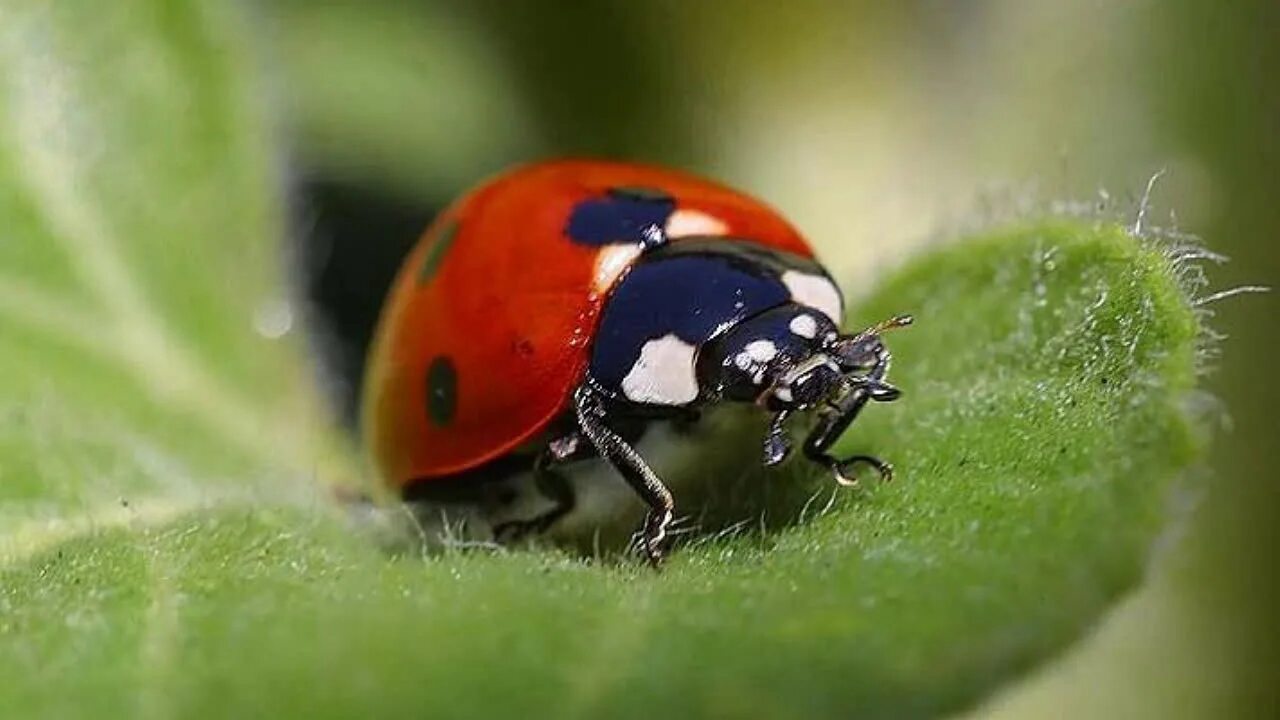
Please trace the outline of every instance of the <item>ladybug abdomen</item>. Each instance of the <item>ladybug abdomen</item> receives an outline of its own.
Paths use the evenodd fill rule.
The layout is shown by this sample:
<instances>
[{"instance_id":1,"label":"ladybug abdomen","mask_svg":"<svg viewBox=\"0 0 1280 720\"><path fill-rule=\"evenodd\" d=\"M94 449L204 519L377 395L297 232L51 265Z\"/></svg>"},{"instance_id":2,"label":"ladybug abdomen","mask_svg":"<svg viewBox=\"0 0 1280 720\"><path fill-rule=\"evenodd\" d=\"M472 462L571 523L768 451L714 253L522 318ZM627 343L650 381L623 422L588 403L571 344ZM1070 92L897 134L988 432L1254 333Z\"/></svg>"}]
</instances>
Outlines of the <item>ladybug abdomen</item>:
<instances>
[{"instance_id":1,"label":"ladybug abdomen","mask_svg":"<svg viewBox=\"0 0 1280 720\"><path fill-rule=\"evenodd\" d=\"M588 371L600 387L623 401L645 405L681 407L695 403L701 394L696 375L696 354L702 344L748 318L791 301L812 306L839 322L841 299L837 288L816 261L737 238L688 239L647 252L618 283L605 304L595 338Z\"/></svg>"}]
</instances>

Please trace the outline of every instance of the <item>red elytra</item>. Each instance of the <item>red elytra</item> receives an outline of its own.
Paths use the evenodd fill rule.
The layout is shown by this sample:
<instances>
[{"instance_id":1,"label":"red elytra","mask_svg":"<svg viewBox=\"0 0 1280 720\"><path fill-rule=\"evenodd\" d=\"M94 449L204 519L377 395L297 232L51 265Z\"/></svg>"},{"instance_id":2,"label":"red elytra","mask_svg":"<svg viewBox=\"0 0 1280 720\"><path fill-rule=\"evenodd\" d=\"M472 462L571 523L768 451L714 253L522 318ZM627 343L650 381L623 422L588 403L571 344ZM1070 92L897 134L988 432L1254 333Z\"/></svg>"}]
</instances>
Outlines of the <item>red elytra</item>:
<instances>
[{"instance_id":1,"label":"red elytra","mask_svg":"<svg viewBox=\"0 0 1280 720\"><path fill-rule=\"evenodd\" d=\"M679 223L668 223L668 241L679 242L682 234L743 237L768 247L812 258L810 246L784 218L759 200L692 174L642 165L600 161L562 160L519 167L481 184L441 213L406 259L386 301L372 347L365 380L362 425L366 446L384 481L396 488L473 469L510 451L540 434L564 410L587 368L594 330L610 289L640 250L619 256L606 249L572 242L565 230L576 205L621 187L657 189L673 198ZM445 398L429 379L449 382Z\"/></svg>"}]
</instances>

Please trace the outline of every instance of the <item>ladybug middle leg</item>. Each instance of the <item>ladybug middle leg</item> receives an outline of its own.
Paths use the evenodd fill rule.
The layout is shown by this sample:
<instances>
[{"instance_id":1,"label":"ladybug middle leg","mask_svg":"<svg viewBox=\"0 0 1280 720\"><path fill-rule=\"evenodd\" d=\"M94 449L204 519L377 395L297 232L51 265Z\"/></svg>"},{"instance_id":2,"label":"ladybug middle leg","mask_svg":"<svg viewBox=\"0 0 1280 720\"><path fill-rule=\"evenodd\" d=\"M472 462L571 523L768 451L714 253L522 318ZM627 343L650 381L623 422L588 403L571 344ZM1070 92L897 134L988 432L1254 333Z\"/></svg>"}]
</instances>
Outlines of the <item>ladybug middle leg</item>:
<instances>
[{"instance_id":1,"label":"ladybug middle leg","mask_svg":"<svg viewBox=\"0 0 1280 720\"><path fill-rule=\"evenodd\" d=\"M650 508L643 527L638 534L638 544L651 565L658 567L662 562L670 524L673 519L674 499L670 491L634 448L605 423L605 410L599 396L584 382L574 393L575 412L579 427L596 451L618 471L631 487Z\"/></svg>"}]
</instances>

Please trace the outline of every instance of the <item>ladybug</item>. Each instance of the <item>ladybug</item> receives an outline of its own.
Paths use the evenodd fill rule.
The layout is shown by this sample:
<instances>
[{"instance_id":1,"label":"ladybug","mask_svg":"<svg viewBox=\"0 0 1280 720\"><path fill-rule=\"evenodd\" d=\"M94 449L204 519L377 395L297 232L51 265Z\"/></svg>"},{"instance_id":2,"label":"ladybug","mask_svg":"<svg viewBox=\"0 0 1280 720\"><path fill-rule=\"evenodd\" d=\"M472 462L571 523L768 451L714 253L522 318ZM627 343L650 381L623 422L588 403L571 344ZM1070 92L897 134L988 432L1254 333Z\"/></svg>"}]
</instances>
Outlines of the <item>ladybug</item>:
<instances>
[{"instance_id":1,"label":"ladybug","mask_svg":"<svg viewBox=\"0 0 1280 720\"><path fill-rule=\"evenodd\" d=\"M602 458L649 507L635 544L655 566L663 560L675 508L674 496L636 447L635 440L655 421L697 422L702 411L727 404L750 405L771 416L763 443L763 464L779 464L791 451L787 421L802 412L815 416L802 453L848 485L856 463L866 463L888 478L891 466L869 455L837 459L829 449L869 401L893 401L901 392L885 380L891 355L879 335L912 320L903 315L854 334L841 333L842 293L803 237L775 211L745 194L681 171L618 162L562 159L519 167L479 185L440 214L405 260L383 307L366 369L361 423L367 452L384 482L408 500L478 497L498 479L523 472L553 505L533 517L494 525L497 540L545 531L574 510L577 497L564 471L587 458Z\"/></svg>"}]
</instances>

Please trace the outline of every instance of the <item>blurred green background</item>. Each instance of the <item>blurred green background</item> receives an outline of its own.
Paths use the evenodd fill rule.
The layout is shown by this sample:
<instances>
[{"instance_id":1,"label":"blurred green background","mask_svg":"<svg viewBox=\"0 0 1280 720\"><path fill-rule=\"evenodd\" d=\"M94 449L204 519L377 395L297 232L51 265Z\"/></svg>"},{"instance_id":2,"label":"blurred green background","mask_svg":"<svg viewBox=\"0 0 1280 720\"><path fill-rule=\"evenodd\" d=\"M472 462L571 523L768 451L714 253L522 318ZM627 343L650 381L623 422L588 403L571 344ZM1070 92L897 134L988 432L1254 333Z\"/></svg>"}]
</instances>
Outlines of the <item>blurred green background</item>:
<instances>
[{"instance_id":1,"label":"blurred green background","mask_svg":"<svg viewBox=\"0 0 1280 720\"><path fill-rule=\"evenodd\" d=\"M714 174L770 200L797 223L855 289L923 243L1057 201L1078 201L1103 213L1132 214L1149 176L1167 169L1153 196L1152 221L1195 233L1234 261L1212 271L1213 289L1280 282L1280 205L1274 198L1280 173L1280 6L1273 1L1072 2L1005 0L974 2L632 2L592 0L577 3L275 0L260 6L269 87L283 112L299 241L307 244L304 286L327 310L320 332L331 354L328 379L340 404L350 409L363 343L386 275L430 214L476 179L512 163L549 155L599 155L678 165ZM1172 554L1157 554L1152 581L1063 658L974 712L974 716L1269 717L1278 711L1280 665L1277 554L1280 544L1275 411L1280 399L1269 365L1280 344L1275 296L1245 296L1213 305L1212 327L1227 336L1206 386L1222 405L1208 482Z\"/></svg>"}]
</instances>

